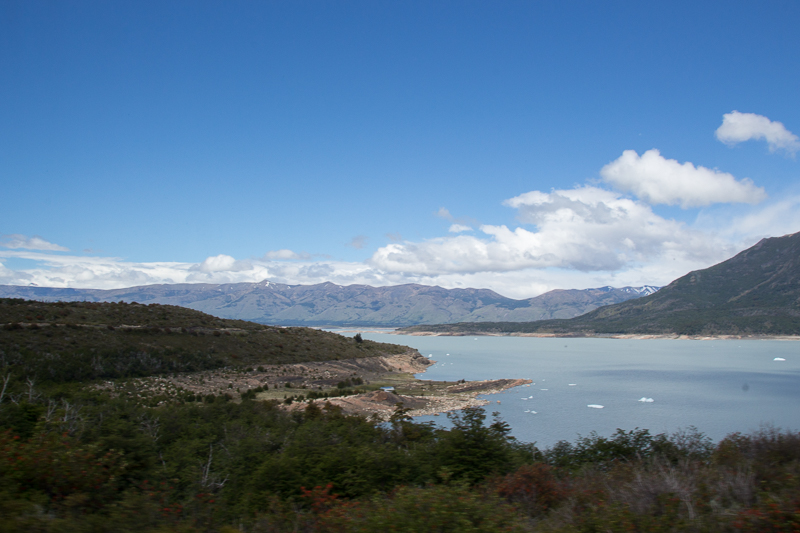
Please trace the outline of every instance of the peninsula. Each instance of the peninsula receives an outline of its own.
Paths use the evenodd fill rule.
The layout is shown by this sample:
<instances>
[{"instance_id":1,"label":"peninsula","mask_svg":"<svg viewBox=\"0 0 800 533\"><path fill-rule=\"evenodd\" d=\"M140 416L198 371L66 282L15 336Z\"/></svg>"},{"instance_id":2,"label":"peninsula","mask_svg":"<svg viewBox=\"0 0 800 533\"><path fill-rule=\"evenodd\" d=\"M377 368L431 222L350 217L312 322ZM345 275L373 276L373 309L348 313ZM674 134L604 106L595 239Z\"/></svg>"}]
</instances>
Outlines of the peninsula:
<instances>
[{"instance_id":1,"label":"peninsula","mask_svg":"<svg viewBox=\"0 0 800 533\"><path fill-rule=\"evenodd\" d=\"M243 321L218 319L200 312L174 306L115 303L70 302L47 303L13 299L0 299L0 352L10 375L33 382L80 383L115 397L123 397L150 408L176 402L204 404L249 399L277 402L291 411L313 402L331 403L347 414L372 415L387 420L399 405L411 416L440 413L487 404L479 396L530 383L519 378L469 382L424 381L414 377L435 363L410 347L364 340L358 333L353 338L304 327L282 328Z\"/></svg>"}]
</instances>

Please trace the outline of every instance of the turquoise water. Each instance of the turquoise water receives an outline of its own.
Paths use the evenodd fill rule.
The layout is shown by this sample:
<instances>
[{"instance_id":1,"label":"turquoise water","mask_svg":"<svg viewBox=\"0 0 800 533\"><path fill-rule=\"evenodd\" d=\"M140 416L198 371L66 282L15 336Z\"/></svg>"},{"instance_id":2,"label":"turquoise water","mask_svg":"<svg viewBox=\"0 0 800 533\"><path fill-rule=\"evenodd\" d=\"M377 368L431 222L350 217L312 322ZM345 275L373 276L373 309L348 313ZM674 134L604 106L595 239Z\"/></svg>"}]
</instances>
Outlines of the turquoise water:
<instances>
[{"instance_id":1,"label":"turquoise water","mask_svg":"<svg viewBox=\"0 0 800 533\"><path fill-rule=\"evenodd\" d=\"M532 379L534 384L487 396L487 412L498 411L518 439L544 447L594 431L607 436L617 429L648 428L652 433L671 432L693 425L716 441L733 431L747 432L765 425L800 431L800 341L721 340L701 341L679 340L565 339L518 337L420 337L392 335L370 332L364 338L414 347L438 363L417 378L438 380L518 378ZM446 426L447 420L444 415L437 417L418 417L420 421L432 420Z\"/></svg>"}]
</instances>

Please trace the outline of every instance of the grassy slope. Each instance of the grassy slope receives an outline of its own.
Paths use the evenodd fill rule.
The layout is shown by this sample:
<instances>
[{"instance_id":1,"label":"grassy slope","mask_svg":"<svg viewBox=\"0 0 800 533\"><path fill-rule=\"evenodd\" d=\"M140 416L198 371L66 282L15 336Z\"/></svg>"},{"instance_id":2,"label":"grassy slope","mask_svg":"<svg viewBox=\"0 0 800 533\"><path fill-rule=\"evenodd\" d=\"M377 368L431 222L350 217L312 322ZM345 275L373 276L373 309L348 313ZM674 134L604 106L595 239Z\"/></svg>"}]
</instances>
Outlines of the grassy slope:
<instances>
[{"instance_id":1,"label":"grassy slope","mask_svg":"<svg viewBox=\"0 0 800 533\"><path fill-rule=\"evenodd\" d=\"M11 366L12 372L34 376L39 380L60 381L126 377L237 366L345 359L401 353L409 349L401 346L365 341L361 343L336 334L305 328L283 328L261 325L245 321L220 319L203 313L175 306L116 303L63 302L47 303L0 298L0 367Z\"/></svg>"}]
</instances>

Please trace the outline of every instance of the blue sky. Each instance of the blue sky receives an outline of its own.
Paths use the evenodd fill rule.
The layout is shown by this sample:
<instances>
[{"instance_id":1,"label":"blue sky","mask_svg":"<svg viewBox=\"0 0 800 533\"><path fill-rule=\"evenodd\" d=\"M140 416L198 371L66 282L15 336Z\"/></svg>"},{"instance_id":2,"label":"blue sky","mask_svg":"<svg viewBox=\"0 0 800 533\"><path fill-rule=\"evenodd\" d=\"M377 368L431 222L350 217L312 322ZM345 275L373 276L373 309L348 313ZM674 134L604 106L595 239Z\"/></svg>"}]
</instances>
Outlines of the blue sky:
<instances>
[{"instance_id":1,"label":"blue sky","mask_svg":"<svg viewBox=\"0 0 800 533\"><path fill-rule=\"evenodd\" d=\"M451 287L487 287L511 297L530 297L554 288L664 284L688 271L713 265L765 237L800 231L800 105L800 2L265 2L48 2L10 0L0 4L0 280L1 284L109 288L155 283L260 281L386 285L413 282Z\"/></svg>"}]
</instances>

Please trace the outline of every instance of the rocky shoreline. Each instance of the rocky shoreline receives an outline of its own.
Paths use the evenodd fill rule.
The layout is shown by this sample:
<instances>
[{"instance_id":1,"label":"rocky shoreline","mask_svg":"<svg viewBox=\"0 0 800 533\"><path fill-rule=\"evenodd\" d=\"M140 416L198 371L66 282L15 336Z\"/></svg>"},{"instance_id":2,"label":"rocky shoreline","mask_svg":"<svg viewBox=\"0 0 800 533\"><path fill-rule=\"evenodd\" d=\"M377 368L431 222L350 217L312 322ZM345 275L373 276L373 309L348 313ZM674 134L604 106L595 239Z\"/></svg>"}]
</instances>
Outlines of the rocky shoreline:
<instances>
[{"instance_id":1,"label":"rocky shoreline","mask_svg":"<svg viewBox=\"0 0 800 533\"><path fill-rule=\"evenodd\" d=\"M236 401L244 394L255 394L255 399L279 401L288 410L304 409L311 402L322 404L329 402L347 414L374 416L387 421L399 404L410 410L407 414L411 416L435 415L461 409L486 405L490 402L477 396L491 394L530 383L528 379L507 379L476 381L443 382L416 379L414 375L424 372L435 362L423 356L417 350L410 350L401 354L343 360L276 365L261 365L253 368L224 369L103 382L95 387L117 396L125 396L148 405L157 406L173 401L191 401L202 402L217 398Z\"/></svg>"},{"instance_id":2,"label":"rocky shoreline","mask_svg":"<svg viewBox=\"0 0 800 533\"><path fill-rule=\"evenodd\" d=\"M328 399L327 402L342 409L343 413L371 416L376 416L383 420L388 420L399 405L410 410L406 414L412 417L437 415L470 407L479 407L489 404L489 400L478 398L478 396L498 393L515 387L531 384L531 379L500 379L465 382L449 386L445 389L426 396L396 394L390 391L376 391L360 395ZM294 405L293 409L302 409L305 405Z\"/></svg>"},{"instance_id":3,"label":"rocky shoreline","mask_svg":"<svg viewBox=\"0 0 800 533\"><path fill-rule=\"evenodd\" d=\"M443 336L504 337L508 336L517 337L550 338L600 338L644 340L653 339L698 340L775 340L800 341L800 336L796 335L689 335L667 334L571 334L545 333L521 333L517 332L507 333L472 332L426 332L420 331L410 332L394 331L389 334L416 336Z\"/></svg>"}]
</instances>

